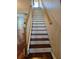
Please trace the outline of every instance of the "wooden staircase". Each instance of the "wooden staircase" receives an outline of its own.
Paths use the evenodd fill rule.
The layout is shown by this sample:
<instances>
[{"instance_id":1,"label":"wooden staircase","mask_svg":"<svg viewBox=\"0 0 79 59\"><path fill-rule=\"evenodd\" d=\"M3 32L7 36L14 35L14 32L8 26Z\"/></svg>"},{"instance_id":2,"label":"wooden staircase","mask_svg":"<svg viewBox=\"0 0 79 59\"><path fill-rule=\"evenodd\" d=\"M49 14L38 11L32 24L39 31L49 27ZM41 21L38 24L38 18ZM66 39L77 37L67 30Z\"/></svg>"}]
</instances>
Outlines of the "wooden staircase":
<instances>
[{"instance_id":1,"label":"wooden staircase","mask_svg":"<svg viewBox=\"0 0 79 59\"><path fill-rule=\"evenodd\" d=\"M25 59L34 59L32 58L41 59L53 59L51 53L51 49L50 42L48 37L48 33L46 27L43 14L42 9L38 8L35 8L34 11L32 22L32 31L31 36L29 49L29 53L28 58Z\"/></svg>"}]
</instances>

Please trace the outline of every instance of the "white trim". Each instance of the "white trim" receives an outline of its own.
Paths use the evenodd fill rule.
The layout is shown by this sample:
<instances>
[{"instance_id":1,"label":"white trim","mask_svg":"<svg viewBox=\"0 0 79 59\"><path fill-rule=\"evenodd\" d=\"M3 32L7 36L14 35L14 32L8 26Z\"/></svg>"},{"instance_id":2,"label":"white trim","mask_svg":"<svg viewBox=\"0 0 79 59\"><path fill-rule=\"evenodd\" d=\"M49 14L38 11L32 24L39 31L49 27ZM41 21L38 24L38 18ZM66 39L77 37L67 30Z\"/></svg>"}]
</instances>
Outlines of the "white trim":
<instances>
[{"instance_id":1,"label":"white trim","mask_svg":"<svg viewBox=\"0 0 79 59\"><path fill-rule=\"evenodd\" d=\"M56 58L53 52L51 50L51 54L53 58L53 59L57 59Z\"/></svg>"}]
</instances>

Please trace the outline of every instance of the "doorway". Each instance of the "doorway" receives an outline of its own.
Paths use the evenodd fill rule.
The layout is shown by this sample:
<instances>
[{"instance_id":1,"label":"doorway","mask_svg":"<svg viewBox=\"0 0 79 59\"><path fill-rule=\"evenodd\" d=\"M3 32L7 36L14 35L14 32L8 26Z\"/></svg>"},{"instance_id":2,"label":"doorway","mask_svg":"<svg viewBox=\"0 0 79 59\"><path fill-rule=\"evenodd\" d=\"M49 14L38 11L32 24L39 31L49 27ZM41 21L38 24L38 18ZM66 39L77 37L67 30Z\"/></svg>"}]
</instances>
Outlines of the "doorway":
<instances>
[{"instance_id":1,"label":"doorway","mask_svg":"<svg viewBox=\"0 0 79 59\"><path fill-rule=\"evenodd\" d=\"M32 7L35 8L36 8L40 7L40 3L39 0L33 0L32 3L33 3Z\"/></svg>"}]
</instances>

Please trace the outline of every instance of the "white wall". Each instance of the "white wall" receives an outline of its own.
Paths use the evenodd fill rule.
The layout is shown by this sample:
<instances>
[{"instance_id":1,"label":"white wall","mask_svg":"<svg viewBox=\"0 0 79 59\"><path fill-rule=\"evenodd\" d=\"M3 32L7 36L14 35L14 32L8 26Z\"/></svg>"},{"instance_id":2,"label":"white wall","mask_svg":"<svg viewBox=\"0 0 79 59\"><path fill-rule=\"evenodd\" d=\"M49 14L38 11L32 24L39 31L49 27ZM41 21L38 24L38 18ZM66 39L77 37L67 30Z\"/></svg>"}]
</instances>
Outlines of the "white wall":
<instances>
[{"instance_id":1,"label":"white wall","mask_svg":"<svg viewBox=\"0 0 79 59\"><path fill-rule=\"evenodd\" d=\"M51 20L52 24L50 25L48 20L46 16L45 19L46 17L46 21L48 25L47 24L49 35L50 40L53 51L57 59L61 59L61 13L60 0L40 0L43 2L44 6L46 9Z\"/></svg>"}]
</instances>

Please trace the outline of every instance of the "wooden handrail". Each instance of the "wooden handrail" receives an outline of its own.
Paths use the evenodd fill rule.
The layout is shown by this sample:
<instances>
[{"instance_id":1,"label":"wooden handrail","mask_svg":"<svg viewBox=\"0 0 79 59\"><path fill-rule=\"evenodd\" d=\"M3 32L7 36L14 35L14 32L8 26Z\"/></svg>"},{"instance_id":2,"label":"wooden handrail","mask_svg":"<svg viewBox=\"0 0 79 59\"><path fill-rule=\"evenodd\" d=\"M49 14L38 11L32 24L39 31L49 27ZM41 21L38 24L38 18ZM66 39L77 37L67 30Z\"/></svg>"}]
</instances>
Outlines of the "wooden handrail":
<instances>
[{"instance_id":1,"label":"wooden handrail","mask_svg":"<svg viewBox=\"0 0 79 59\"><path fill-rule=\"evenodd\" d=\"M48 19L50 25L51 23L52 25L52 22L50 18L46 9L45 8L45 13Z\"/></svg>"},{"instance_id":2,"label":"wooden handrail","mask_svg":"<svg viewBox=\"0 0 79 59\"><path fill-rule=\"evenodd\" d=\"M43 10L48 19L49 24L52 24L52 22L51 18L50 18L47 10L44 5L42 0L41 0L43 8L45 9Z\"/></svg>"},{"instance_id":3,"label":"wooden handrail","mask_svg":"<svg viewBox=\"0 0 79 59\"><path fill-rule=\"evenodd\" d=\"M31 32L31 25L32 27L31 23L32 25L31 21L32 22L30 18L32 18L32 7L30 5L29 11L26 19L26 16L25 18L25 22L24 23L25 27L24 28L25 36L26 40L25 38L26 46L26 47L25 51L26 49L25 53L26 51L25 55L29 54L28 53L29 47L30 38ZM28 30L29 29L29 31L25 31ZM29 23L30 24L28 24L28 23ZM28 26L29 25L29 28ZM28 28L27 29L27 27L28 27ZM28 41L28 42L27 43L27 41Z\"/></svg>"}]
</instances>

